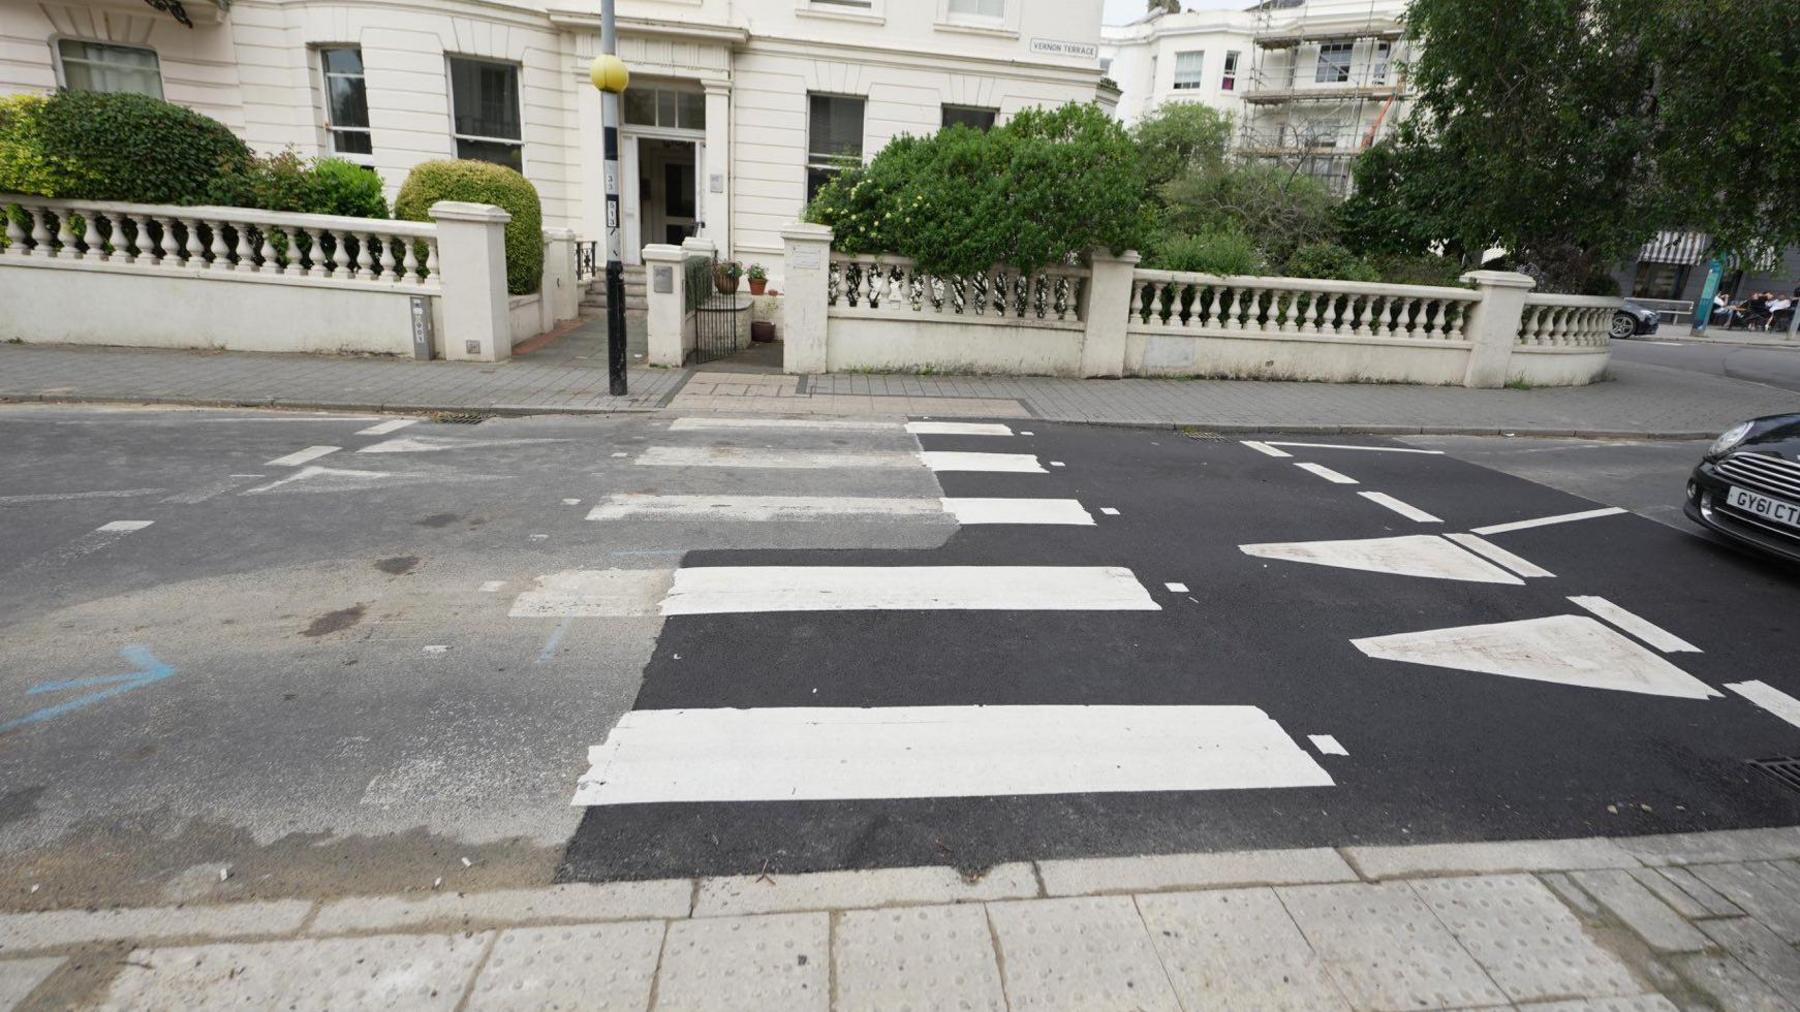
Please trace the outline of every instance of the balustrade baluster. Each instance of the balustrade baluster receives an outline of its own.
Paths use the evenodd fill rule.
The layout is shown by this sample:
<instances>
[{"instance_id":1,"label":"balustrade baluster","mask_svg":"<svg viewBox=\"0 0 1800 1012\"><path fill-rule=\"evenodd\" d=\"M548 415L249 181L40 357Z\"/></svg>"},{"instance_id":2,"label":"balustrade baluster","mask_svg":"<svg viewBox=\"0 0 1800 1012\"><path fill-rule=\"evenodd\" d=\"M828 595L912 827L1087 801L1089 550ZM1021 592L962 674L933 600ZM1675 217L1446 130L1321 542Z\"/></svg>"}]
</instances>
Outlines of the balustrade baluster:
<instances>
[{"instance_id":1,"label":"balustrade baluster","mask_svg":"<svg viewBox=\"0 0 1800 1012\"><path fill-rule=\"evenodd\" d=\"M32 226L30 234L34 255L54 257L55 253L54 249L51 245L51 234L45 224L46 210L34 207L27 210L32 222Z\"/></svg>"},{"instance_id":2,"label":"balustrade baluster","mask_svg":"<svg viewBox=\"0 0 1800 1012\"><path fill-rule=\"evenodd\" d=\"M211 237L210 251L212 255L206 267L224 270L231 269L230 255L231 249L224 239L225 225L224 221L206 221Z\"/></svg>"},{"instance_id":3,"label":"balustrade baluster","mask_svg":"<svg viewBox=\"0 0 1800 1012\"><path fill-rule=\"evenodd\" d=\"M84 249L84 256L103 261L108 259L108 257L98 223L98 216L91 212L82 215L83 227L81 242Z\"/></svg>"},{"instance_id":4,"label":"balustrade baluster","mask_svg":"<svg viewBox=\"0 0 1800 1012\"><path fill-rule=\"evenodd\" d=\"M377 280L380 275L370 269L375 262L371 249L371 237L366 234L343 233L342 241L346 243L354 238L358 246L355 258L356 271L354 275L358 280Z\"/></svg>"},{"instance_id":5,"label":"balustrade baluster","mask_svg":"<svg viewBox=\"0 0 1800 1012\"><path fill-rule=\"evenodd\" d=\"M277 249L274 243L275 230L265 227L260 230L261 241L259 253L259 262L254 266L257 271L281 275L297 268L298 262L297 237L284 234L286 252Z\"/></svg>"},{"instance_id":6,"label":"balustrade baluster","mask_svg":"<svg viewBox=\"0 0 1800 1012\"><path fill-rule=\"evenodd\" d=\"M341 279L348 279L360 276L353 265L355 262L349 251L350 235L342 231L332 231L326 233L334 242L333 262L336 266L334 277Z\"/></svg>"},{"instance_id":7,"label":"balustrade baluster","mask_svg":"<svg viewBox=\"0 0 1800 1012\"><path fill-rule=\"evenodd\" d=\"M256 249L251 238L252 230L248 225L237 223L232 226L236 236L235 251L236 260L232 270L238 272L253 272L256 268Z\"/></svg>"},{"instance_id":8,"label":"balustrade baluster","mask_svg":"<svg viewBox=\"0 0 1800 1012\"><path fill-rule=\"evenodd\" d=\"M1367 296L1357 295L1350 295L1351 335L1362 337L1370 336L1365 324L1366 314L1369 308Z\"/></svg>"},{"instance_id":9,"label":"balustrade baluster","mask_svg":"<svg viewBox=\"0 0 1800 1012\"><path fill-rule=\"evenodd\" d=\"M160 254L156 261L159 265L172 267L179 265L181 256L181 247L176 237L176 227L178 219L170 217L159 220L162 232L160 243Z\"/></svg>"},{"instance_id":10,"label":"balustrade baluster","mask_svg":"<svg viewBox=\"0 0 1800 1012\"><path fill-rule=\"evenodd\" d=\"M376 279L385 278L391 282L397 282L401 279L395 270L397 262L393 252L392 244L386 236L371 233L366 237L366 241L381 251L375 274Z\"/></svg>"},{"instance_id":11,"label":"balustrade baluster","mask_svg":"<svg viewBox=\"0 0 1800 1012\"><path fill-rule=\"evenodd\" d=\"M433 283L440 283L439 275L439 254L438 241L435 235L426 240L427 247L426 278Z\"/></svg>"},{"instance_id":12,"label":"balustrade baluster","mask_svg":"<svg viewBox=\"0 0 1800 1012\"><path fill-rule=\"evenodd\" d=\"M55 238L56 246L52 255L63 256L73 259L80 259L80 251L76 245L76 238L70 228L70 212L64 210L57 213L57 232Z\"/></svg>"},{"instance_id":13,"label":"balustrade baluster","mask_svg":"<svg viewBox=\"0 0 1800 1012\"><path fill-rule=\"evenodd\" d=\"M419 274L420 266L415 243L409 239L401 239L403 273L395 278L396 282L403 279L418 283L422 280Z\"/></svg>"},{"instance_id":14,"label":"balustrade baluster","mask_svg":"<svg viewBox=\"0 0 1800 1012\"><path fill-rule=\"evenodd\" d=\"M1239 290L1238 330L1247 331L1254 329L1261 330L1261 325L1259 319L1262 290L1255 288L1245 288Z\"/></svg>"},{"instance_id":15,"label":"balustrade baluster","mask_svg":"<svg viewBox=\"0 0 1800 1012\"><path fill-rule=\"evenodd\" d=\"M1273 292L1274 303L1270 306L1277 333L1293 333L1292 319L1298 308L1296 304L1299 292L1291 289L1278 289Z\"/></svg>"},{"instance_id":16,"label":"balustrade baluster","mask_svg":"<svg viewBox=\"0 0 1800 1012\"><path fill-rule=\"evenodd\" d=\"M1310 333L1321 334L1325 332L1325 327L1331 303L1331 295L1313 290L1310 294L1311 301L1309 305L1312 317Z\"/></svg>"},{"instance_id":17,"label":"balustrade baluster","mask_svg":"<svg viewBox=\"0 0 1800 1012\"><path fill-rule=\"evenodd\" d=\"M31 253L26 244L27 233L17 222L9 207L0 204L0 218L4 218L4 224L7 243L6 254L14 256L26 256Z\"/></svg>"}]
</instances>

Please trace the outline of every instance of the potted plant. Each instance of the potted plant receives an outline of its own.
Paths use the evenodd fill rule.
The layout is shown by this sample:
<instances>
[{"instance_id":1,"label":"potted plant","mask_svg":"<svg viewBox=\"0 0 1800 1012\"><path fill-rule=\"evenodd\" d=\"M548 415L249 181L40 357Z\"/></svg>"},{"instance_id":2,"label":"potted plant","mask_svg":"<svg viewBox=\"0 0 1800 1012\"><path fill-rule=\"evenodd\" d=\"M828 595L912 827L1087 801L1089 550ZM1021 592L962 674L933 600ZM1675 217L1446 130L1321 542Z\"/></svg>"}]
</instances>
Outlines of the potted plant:
<instances>
[{"instance_id":1,"label":"potted plant","mask_svg":"<svg viewBox=\"0 0 1800 1012\"><path fill-rule=\"evenodd\" d=\"M753 262L746 271L751 294L758 296L763 295L767 284L767 272L763 265Z\"/></svg>"},{"instance_id":2,"label":"potted plant","mask_svg":"<svg viewBox=\"0 0 1800 1012\"><path fill-rule=\"evenodd\" d=\"M725 260L716 262L713 269L715 286L716 291L722 294L735 294L738 287L738 281L743 272L742 265L736 261Z\"/></svg>"}]
</instances>

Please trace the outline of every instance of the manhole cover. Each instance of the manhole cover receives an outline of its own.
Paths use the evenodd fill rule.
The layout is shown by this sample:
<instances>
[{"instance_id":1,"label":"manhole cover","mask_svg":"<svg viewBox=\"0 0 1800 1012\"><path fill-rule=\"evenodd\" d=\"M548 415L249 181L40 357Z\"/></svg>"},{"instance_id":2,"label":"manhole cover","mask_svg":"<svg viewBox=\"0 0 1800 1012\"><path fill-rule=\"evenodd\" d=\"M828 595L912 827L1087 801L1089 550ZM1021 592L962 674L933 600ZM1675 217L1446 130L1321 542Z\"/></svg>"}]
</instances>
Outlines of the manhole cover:
<instances>
[{"instance_id":1,"label":"manhole cover","mask_svg":"<svg viewBox=\"0 0 1800 1012\"><path fill-rule=\"evenodd\" d=\"M1777 758L1749 761L1750 765L1778 781L1791 790L1800 792L1800 757L1781 757Z\"/></svg>"}]
</instances>

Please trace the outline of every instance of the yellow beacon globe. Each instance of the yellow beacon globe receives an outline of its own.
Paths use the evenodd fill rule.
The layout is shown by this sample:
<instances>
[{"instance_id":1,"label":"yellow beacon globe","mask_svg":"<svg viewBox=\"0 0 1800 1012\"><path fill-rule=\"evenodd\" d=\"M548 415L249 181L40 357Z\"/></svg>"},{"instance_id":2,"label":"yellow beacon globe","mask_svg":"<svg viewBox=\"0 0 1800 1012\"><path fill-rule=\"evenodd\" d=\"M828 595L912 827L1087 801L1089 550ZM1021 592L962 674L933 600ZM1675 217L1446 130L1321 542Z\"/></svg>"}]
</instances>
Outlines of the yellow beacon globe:
<instances>
[{"instance_id":1,"label":"yellow beacon globe","mask_svg":"<svg viewBox=\"0 0 1800 1012\"><path fill-rule=\"evenodd\" d=\"M595 87L601 91L618 94L626 90L630 74L624 61L615 55L603 54L594 59L590 67L590 79Z\"/></svg>"}]
</instances>

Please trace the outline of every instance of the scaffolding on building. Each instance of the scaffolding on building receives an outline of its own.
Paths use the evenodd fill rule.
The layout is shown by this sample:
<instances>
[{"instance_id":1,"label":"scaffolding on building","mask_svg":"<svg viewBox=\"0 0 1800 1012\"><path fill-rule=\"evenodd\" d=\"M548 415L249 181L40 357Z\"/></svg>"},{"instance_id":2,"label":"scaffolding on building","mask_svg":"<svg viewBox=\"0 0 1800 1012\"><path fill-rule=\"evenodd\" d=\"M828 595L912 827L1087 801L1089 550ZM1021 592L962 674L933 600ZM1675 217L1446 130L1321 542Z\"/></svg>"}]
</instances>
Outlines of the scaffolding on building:
<instances>
[{"instance_id":1,"label":"scaffolding on building","mask_svg":"<svg viewBox=\"0 0 1800 1012\"><path fill-rule=\"evenodd\" d=\"M1339 194L1348 190L1351 159L1390 131L1403 113L1407 95L1405 80L1405 30L1399 19L1404 0L1265 0L1254 7L1253 46L1237 152L1251 161L1284 165L1313 176Z\"/></svg>"}]
</instances>

